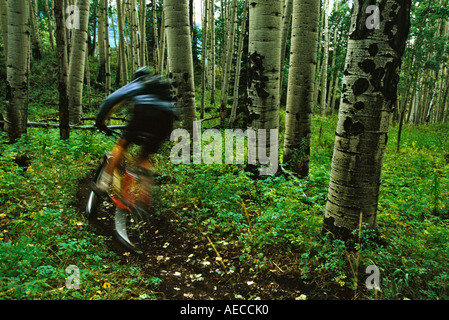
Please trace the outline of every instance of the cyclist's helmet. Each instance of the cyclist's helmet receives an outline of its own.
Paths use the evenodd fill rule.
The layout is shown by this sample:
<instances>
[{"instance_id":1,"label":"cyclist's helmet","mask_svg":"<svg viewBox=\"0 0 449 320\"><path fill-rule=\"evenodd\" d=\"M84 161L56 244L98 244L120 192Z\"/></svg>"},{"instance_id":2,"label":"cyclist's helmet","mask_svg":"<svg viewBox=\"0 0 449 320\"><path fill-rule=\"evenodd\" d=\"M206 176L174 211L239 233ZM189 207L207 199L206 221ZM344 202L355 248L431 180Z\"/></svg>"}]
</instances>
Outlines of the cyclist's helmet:
<instances>
[{"instance_id":1,"label":"cyclist's helmet","mask_svg":"<svg viewBox=\"0 0 449 320\"><path fill-rule=\"evenodd\" d=\"M152 75L153 73L152 69L149 67L147 65L136 70L133 75L133 80L135 80L143 76L145 76Z\"/></svg>"}]
</instances>

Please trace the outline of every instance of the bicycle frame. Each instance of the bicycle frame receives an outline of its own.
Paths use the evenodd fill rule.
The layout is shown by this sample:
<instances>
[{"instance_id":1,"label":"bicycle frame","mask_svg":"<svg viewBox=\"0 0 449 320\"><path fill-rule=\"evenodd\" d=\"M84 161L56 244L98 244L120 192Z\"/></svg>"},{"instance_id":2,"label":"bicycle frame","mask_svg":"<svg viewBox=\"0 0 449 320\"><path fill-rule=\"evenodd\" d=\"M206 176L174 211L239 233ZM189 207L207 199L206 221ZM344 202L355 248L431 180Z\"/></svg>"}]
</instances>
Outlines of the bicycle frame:
<instances>
[{"instance_id":1,"label":"bicycle frame","mask_svg":"<svg viewBox=\"0 0 449 320\"><path fill-rule=\"evenodd\" d=\"M152 180L148 181L150 184L144 182L145 179L138 173L137 166L133 157L127 151L119 167L114 170L113 177L112 191L109 197L115 208L114 224L115 226L115 233L120 242L129 249L136 250L136 245L130 238L130 234L132 234L131 238L135 237L140 238L144 232L143 228L148 221L147 214L151 204L150 187ZM86 208L86 213L90 218L96 215L98 208L101 204L100 200L92 189ZM98 180L106 166L110 155L106 154L104 160L98 169L94 177L94 184ZM142 202L142 199L148 199L150 201Z\"/></svg>"}]
</instances>

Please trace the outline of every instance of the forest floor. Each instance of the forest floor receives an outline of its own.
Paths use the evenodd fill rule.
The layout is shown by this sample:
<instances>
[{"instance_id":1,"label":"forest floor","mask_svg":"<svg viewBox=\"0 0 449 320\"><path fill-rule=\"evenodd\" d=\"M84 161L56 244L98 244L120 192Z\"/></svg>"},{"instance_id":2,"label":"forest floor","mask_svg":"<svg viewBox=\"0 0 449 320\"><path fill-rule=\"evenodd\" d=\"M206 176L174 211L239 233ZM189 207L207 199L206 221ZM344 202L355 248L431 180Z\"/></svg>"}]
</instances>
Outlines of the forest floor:
<instances>
[{"instance_id":1,"label":"forest floor","mask_svg":"<svg viewBox=\"0 0 449 320\"><path fill-rule=\"evenodd\" d=\"M150 277L156 278L160 281L154 294L157 299L162 300L232 300L236 299L287 300L323 299L322 292L318 298L312 293L317 291L317 285L303 282L295 269L289 270L285 267L278 267L290 264L289 257L280 257L270 270L254 272L249 265L240 261L241 250L229 244L221 246L218 259L209 238L193 228L180 227L178 220L165 216L153 219L153 224L149 227L148 236L148 241L139 253L130 252L119 243L113 236L113 227L106 217L99 217L96 222L92 222L93 229L99 234L110 237L109 245L111 249L122 258L123 263L133 264L141 268ZM77 197L80 211L84 209L90 188L90 179L83 179L80 183ZM338 290L330 299L340 299L350 298L350 290ZM233 266L233 270L226 268L225 264ZM220 260L226 262L221 265Z\"/></svg>"}]
</instances>

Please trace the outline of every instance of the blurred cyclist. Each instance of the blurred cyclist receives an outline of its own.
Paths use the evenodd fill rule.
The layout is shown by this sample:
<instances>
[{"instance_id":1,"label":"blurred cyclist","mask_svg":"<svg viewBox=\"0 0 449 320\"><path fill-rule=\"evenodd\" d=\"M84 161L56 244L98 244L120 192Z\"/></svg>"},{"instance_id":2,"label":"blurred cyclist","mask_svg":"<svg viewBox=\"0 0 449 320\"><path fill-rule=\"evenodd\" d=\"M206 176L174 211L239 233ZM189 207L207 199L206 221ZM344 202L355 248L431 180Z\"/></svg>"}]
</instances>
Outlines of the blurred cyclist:
<instances>
[{"instance_id":1,"label":"blurred cyclist","mask_svg":"<svg viewBox=\"0 0 449 320\"><path fill-rule=\"evenodd\" d=\"M93 186L94 190L100 194L107 194L112 182L112 176L115 168L119 165L123 158L125 151L132 142L142 147L138 156L137 162L143 173L146 173L153 168L149 160L149 155L156 152L162 143L171 133L175 116L174 108L171 99L170 87L169 83L160 76L154 76L148 67L139 68L134 74L133 81L116 91L106 98L100 107L96 118L95 125L102 131L108 134L110 131L106 125L107 119L121 106L128 102L132 103L127 105L130 112L131 118L124 132L112 150L109 158L107 166L97 184Z\"/></svg>"}]
</instances>

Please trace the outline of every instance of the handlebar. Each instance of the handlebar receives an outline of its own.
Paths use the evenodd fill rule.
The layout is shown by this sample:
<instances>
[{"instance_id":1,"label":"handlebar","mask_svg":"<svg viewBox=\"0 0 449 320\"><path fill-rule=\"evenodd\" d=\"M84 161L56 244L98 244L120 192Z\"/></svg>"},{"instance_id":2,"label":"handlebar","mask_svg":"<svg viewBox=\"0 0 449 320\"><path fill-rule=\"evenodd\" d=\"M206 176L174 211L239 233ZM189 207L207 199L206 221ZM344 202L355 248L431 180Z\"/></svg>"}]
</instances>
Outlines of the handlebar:
<instances>
[{"instance_id":1,"label":"handlebar","mask_svg":"<svg viewBox=\"0 0 449 320\"><path fill-rule=\"evenodd\" d=\"M98 128L100 132L102 132L106 134L107 135L114 135L119 136L122 134L119 132L114 130L114 129L118 129L118 130L126 128L126 126L124 125L118 125L116 126L105 126L101 128Z\"/></svg>"}]
</instances>

